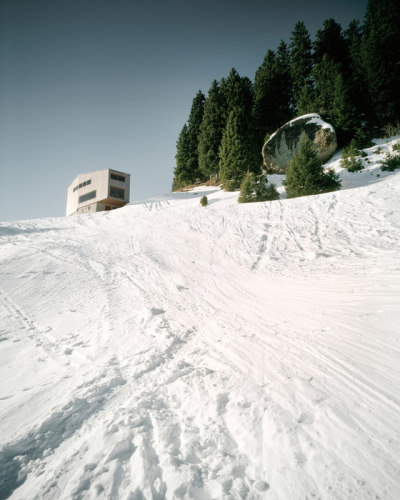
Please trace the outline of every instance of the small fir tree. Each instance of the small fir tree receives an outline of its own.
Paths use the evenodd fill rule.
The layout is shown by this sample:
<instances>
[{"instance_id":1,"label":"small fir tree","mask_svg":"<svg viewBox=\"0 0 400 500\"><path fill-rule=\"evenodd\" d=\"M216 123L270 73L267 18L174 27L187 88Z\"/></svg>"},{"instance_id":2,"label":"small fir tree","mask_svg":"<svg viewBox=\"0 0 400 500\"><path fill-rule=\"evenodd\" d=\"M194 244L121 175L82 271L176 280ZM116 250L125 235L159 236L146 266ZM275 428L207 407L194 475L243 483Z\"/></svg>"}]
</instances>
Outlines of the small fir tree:
<instances>
[{"instance_id":1,"label":"small fir tree","mask_svg":"<svg viewBox=\"0 0 400 500\"><path fill-rule=\"evenodd\" d=\"M205 196L202 196L200 200L200 204L204 207L208 205L208 200L207 196L203 195Z\"/></svg>"},{"instance_id":2,"label":"small fir tree","mask_svg":"<svg viewBox=\"0 0 400 500\"><path fill-rule=\"evenodd\" d=\"M238 203L258 202L265 201L271 201L279 199L279 195L274 184L268 184L265 175L256 176L253 172L247 172L240 186L240 195L238 199Z\"/></svg>"},{"instance_id":3,"label":"small fir tree","mask_svg":"<svg viewBox=\"0 0 400 500\"><path fill-rule=\"evenodd\" d=\"M255 182L254 179L254 175L253 173L248 171L244 177L241 183L240 188L240 194L238 200L239 203L245 203L252 202L253 200L254 190L254 186Z\"/></svg>"},{"instance_id":4,"label":"small fir tree","mask_svg":"<svg viewBox=\"0 0 400 500\"><path fill-rule=\"evenodd\" d=\"M362 170L364 168L361 159L358 157L361 155L361 151L358 150L356 146L356 141L353 139L347 147L343 149L342 157L340 161L340 165L345 168L350 172L354 172Z\"/></svg>"},{"instance_id":5,"label":"small fir tree","mask_svg":"<svg viewBox=\"0 0 400 500\"><path fill-rule=\"evenodd\" d=\"M288 198L318 194L336 190L340 187L339 177L332 171L324 172L322 162L318 158L314 146L305 134L301 138L298 151L291 159L287 173L285 184Z\"/></svg>"}]
</instances>

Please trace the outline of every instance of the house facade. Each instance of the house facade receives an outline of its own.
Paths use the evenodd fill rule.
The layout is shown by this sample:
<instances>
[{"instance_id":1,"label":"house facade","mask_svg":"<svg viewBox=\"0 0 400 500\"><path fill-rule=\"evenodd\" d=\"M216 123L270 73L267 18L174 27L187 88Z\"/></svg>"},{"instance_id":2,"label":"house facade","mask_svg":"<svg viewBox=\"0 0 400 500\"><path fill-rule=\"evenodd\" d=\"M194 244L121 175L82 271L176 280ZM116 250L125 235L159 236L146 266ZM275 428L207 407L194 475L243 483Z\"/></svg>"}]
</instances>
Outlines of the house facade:
<instances>
[{"instance_id":1,"label":"house facade","mask_svg":"<svg viewBox=\"0 0 400 500\"><path fill-rule=\"evenodd\" d=\"M122 207L129 203L130 187L130 174L110 169L105 169L84 174L79 174L68 188L66 215L68 216L85 213L90 213L111 210Z\"/></svg>"}]
</instances>

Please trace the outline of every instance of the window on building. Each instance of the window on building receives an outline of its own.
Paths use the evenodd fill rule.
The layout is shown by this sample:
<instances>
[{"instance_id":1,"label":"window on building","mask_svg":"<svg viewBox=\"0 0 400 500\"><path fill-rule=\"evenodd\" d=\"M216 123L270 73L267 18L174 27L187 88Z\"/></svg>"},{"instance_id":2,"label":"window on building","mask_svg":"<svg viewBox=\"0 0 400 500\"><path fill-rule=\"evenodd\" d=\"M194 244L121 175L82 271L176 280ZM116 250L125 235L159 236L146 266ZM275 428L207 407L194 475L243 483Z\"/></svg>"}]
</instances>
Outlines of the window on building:
<instances>
[{"instance_id":1,"label":"window on building","mask_svg":"<svg viewBox=\"0 0 400 500\"><path fill-rule=\"evenodd\" d=\"M86 181L85 181L82 183L81 183L73 188L73 192L74 192L79 189L87 185L91 184L91 179L90 179Z\"/></svg>"},{"instance_id":2,"label":"window on building","mask_svg":"<svg viewBox=\"0 0 400 500\"><path fill-rule=\"evenodd\" d=\"M96 190L93 191L80 196L78 202L81 203L88 200L92 199L96 197Z\"/></svg>"},{"instance_id":3,"label":"window on building","mask_svg":"<svg viewBox=\"0 0 400 500\"><path fill-rule=\"evenodd\" d=\"M114 198L123 199L124 199L124 189L122 189L112 186L110 186L110 197Z\"/></svg>"},{"instance_id":4,"label":"window on building","mask_svg":"<svg viewBox=\"0 0 400 500\"><path fill-rule=\"evenodd\" d=\"M116 180L121 182L125 182L125 177L123 176L111 173L110 176L111 179Z\"/></svg>"}]
</instances>

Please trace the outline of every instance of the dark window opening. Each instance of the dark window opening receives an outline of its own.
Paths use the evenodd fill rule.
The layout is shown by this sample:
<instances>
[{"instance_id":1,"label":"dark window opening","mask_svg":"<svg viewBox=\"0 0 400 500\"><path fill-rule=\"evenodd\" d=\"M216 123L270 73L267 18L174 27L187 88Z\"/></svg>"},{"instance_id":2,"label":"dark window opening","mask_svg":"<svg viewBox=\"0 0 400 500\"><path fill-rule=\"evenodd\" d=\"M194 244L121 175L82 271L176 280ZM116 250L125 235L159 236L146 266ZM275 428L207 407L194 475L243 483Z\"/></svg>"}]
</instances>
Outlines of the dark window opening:
<instances>
[{"instance_id":1,"label":"dark window opening","mask_svg":"<svg viewBox=\"0 0 400 500\"><path fill-rule=\"evenodd\" d=\"M85 181L82 183L81 183L73 188L73 192L74 192L79 189L87 185L91 184L91 179L90 179L86 181Z\"/></svg>"},{"instance_id":2,"label":"dark window opening","mask_svg":"<svg viewBox=\"0 0 400 500\"><path fill-rule=\"evenodd\" d=\"M122 189L112 186L110 186L110 197L114 198L123 199L124 199L124 189Z\"/></svg>"},{"instance_id":3,"label":"dark window opening","mask_svg":"<svg viewBox=\"0 0 400 500\"><path fill-rule=\"evenodd\" d=\"M91 192L90 192L80 196L78 202L81 203L88 200L92 199L96 197L96 190Z\"/></svg>"},{"instance_id":4,"label":"dark window opening","mask_svg":"<svg viewBox=\"0 0 400 500\"><path fill-rule=\"evenodd\" d=\"M125 182L125 177L123 176L111 173L110 175L111 179L116 180L121 182Z\"/></svg>"}]
</instances>

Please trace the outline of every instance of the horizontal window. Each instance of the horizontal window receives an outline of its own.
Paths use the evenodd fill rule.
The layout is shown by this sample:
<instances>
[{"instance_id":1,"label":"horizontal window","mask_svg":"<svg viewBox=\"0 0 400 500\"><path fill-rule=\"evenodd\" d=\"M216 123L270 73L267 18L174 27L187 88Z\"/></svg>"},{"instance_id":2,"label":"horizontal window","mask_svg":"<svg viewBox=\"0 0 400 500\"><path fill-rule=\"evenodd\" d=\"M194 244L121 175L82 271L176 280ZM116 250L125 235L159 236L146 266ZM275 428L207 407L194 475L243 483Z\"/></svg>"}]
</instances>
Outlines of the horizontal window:
<instances>
[{"instance_id":1,"label":"horizontal window","mask_svg":"<svg viewBox=\"0 0 400 500\"><path fill-rule=\"evenodd\" d=\"M74 192L80 188L81 188L87 185L91 184L91 179L90 179L86 181L85 181L82 183L81 183L73 188L73 192Z\"/></svg>"},{"instance_id":2,"label":"horizontal window","mask_svg":"<svg viewBox=\"0 0 400 500\"><path fill-rule=\"evenodd\" d=\"M88 200L92 199L96 197L96 190L91 192L90 192L80 196L78 202L81 203Z\"/></svg>"},{"instance_id":3,"label":"horizontal window","mask_svg":"<svg viewBox=\"0 0 400 500\"><path fill-rule=\"evenodd\" d=\"M111 173L110 175L111 179L116 180L121 182L125 182L125 177L123 176Z\"/></svg>"},{"instance_id":4,"label":"horizontal window","mask_svg":"<svg viewBox=\"0 0 400 500\"><path fill-rule=\"evenodd\" d=\"M110 186L110 197L114 198L123 199L124 199L124 189L122 189L112 186Z\"/></svg>"}]
</instances>

